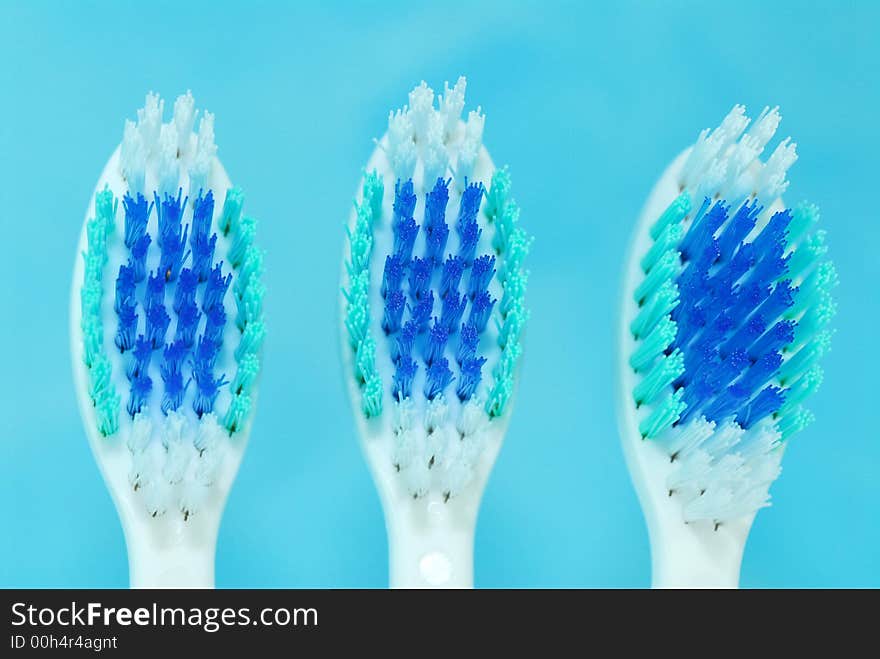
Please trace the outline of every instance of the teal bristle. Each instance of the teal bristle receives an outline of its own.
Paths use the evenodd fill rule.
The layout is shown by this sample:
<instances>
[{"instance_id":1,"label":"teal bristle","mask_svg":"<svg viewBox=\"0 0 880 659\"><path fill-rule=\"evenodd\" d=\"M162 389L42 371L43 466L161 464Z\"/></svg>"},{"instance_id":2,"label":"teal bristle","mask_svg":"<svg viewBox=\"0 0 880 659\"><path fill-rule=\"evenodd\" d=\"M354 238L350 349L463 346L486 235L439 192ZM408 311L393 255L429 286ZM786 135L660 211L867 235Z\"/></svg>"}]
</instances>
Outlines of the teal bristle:
<instances>
[{"instance_id":1,"label":"teal bristle","mask_svg":"<svg viewBox=\"0 0 880 659\"><path fill-rule=\"evenodd\" d=\"M686 406L682 401L683 389L679 389L672 393L667 395L662 402L655 406L651 413L639 424L639 430L642 438L657 437L665 430L672 426L676 422Z\"/></svg>"},{"instance_id":2,"label":"teal bristle","mask_svg":"<svg viewBox=\"0 0 880 659\"><path fill-rule=\"evenodd\" d=\"M668 356L664 356L655 362L653 366L636 386L633 391L633 395L636 406L653 403L668 387L684 373L684 355L677 350Z\"/></svg>"},{"instance_id":3,"label":"teal bristle","mask_svg":"<svg viewBox=\"0 0 880 659\"><path fill-rule=\"evenodd\" d=\"M676 330L676 325L668 315L660 319L651 331L637 346L630 358L629 362L634 371L641 372L651 365L658 356L665 351L675 338Z\"/></svg>"},{"instance_id":4,"label":"teal bristle","mask_svg":"<svg viewBox=\"0 0 880 659\"><path fill-rule=\"evenodd\" d=\"M241 217L244 197L243 191L237 188L231 188L227 191L219 223L219 228L223 235L228 235L230 231L236 231Z\"/></svg>"},{"instance_id":5,"label":"teal bristle","mask_svg":"<svg viewBox=\"0 0 880 659\"><path fill-rule=\"evenodd\" d=\"M496 170L493 175L490 188L487 193L484 209L484 213L486 217L490 222L494 222L504 215L511 200L510 195L512 185L510 175L507 167ZM516 219L511 219L515 223Z\"/></svg>"},{"instance_id":6,"label":"teal bristle","mask_svg":"<svg viewBox=\"0 0 880 659\"><path fill-rule=\"evenodd\" d=\"M676 225L682 222L690 211L691 207L691 200L688 192L682 192L666 209L652 226L650 230L650 237L656 241L669 226Z\"/></svg>"},{"instance_id":7,"label":"teal bristle","mask_svg":"<svg viewBox=\"0 0 880 659\"><path fill-rule=\"evenodd\" d=\"M630 330L636 339L641 339L647 335L662 318L670 313L679 302L679 294L677 286L671 281L667 280L662 283L648 298L642 306L637 316L630 325Z\"/></svg>"}]
</instances>

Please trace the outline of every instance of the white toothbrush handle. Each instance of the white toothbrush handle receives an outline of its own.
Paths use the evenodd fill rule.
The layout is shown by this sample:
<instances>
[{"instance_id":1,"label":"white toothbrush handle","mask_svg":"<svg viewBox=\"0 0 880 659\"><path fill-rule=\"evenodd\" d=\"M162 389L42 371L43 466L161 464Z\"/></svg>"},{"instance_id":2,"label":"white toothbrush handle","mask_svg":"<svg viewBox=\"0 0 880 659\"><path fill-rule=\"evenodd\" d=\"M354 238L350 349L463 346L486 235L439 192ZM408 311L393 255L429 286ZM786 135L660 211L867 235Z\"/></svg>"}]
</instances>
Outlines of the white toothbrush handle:
<instances>
[{"instance_id":1,"label":"white toothbrush handle","mask_svg":"<svg viewBox=\"0 0 880 659\"><path fill-rule=\"evenodd\" d=\"M214 574L216 546L220 519L220 510L216 508L205 510L199 515L190 517L187 521L170 511L158 518L152 518L127 502L120 510L128 554L130 588L215 588Z\"/></svg>"},{"instance_id":2,"label":"white toothbrush handle","mask_svg":"<svg viewBox=\"0 0 880 659\"><path fill-rule=\"evenodd\" d=\"M455 506L438 501L418 501L411 505L397 507L387 522L389 550L389 579L391 588L473 588L473 561L475 516L457 514L459 510L451 510Z\"/></svg>"},{"instance_id":3,"label":"white toothbrush handle","mask_svg":"<svg viewBox=\"0 0 880 659\"><path fill-rule=\"evenodd\" d=\"M130 581L131 588L214 588L214 566L215 548L211 546L178 546L158 551L152 547L146 547L136 543L128 548Z\"/></svg>"},{"instance_id":4,"label":"white toothbrush handle","mask_svg":"<svg viewBox=\"0 0 880 659\"><path fill-rule=\"evenodd\" d=\"M679 520L665 524L657 539L652 536L652 588L738 588L740 571L744 547L751 520L728 524L715 529L712 523L685 524Z\"/></svg>"}]
</instances>

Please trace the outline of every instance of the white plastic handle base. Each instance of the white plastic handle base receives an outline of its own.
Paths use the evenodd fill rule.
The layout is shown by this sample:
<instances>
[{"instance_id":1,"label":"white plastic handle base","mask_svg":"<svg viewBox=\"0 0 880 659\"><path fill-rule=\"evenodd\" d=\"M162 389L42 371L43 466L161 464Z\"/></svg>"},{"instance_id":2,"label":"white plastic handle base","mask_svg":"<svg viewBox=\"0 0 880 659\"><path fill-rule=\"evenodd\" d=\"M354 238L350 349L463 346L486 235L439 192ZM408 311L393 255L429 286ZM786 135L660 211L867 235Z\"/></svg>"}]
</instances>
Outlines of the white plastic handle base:
<instances>
[{"instance_id":1,"label":"white plastic handle base","mask_svg":"<svg viewBox=\"0 0 880 659\"><path fill-rule=\"evenodd\" d=\"M389 579L391 588L473 588L473 557L475 516L469 515L460 505L436 499L401 502L386 514L389 545Z\"/></svg>"}]
</instances>

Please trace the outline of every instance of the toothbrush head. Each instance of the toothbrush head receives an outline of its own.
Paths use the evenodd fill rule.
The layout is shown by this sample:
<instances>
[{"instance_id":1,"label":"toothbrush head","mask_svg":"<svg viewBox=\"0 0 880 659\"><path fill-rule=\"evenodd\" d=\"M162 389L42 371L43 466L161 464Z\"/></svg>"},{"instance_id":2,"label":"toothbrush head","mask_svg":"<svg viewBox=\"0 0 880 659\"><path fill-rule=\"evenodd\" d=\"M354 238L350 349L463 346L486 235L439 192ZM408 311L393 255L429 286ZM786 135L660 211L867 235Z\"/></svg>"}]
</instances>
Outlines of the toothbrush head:
<instances>
[{"instance_id":1,"label":"toothbrush head","mask_svg":"<svg viewBox=\"0 0 880 659\"><path fill-rule=\"evenodd\" d=\"M480 495L509 420L524 325L528 316L524 304L527 273L522 266L532 241L518 224L519 210L510 195L510 178L506 169L496 170L482 142L485 117L479 108L461 120L466 82L463 78L437 98L424 82L410 93L408 106L390 113L387 132L370 158L348 227L349 244L343 263L341 304L343 359L365 453L384 499L395 496L449 500L465 493Z\"/></svg>"},{"instance_id":2,"label":"toothbrush head","mask_svg":"<svg viewBox=\"0 0 880 659\"><path fill-rule=\"evenodd\" d=\"M803 403L820 385L823 374L818 362L830 345L829 323L836 309L830 291L838 282L833 264L825 258L824 232L816 229L818 209L806 204L786 209L780 197L789 185L785 174L796 159L795 144L786 138L764 162L759 158L781 120L776 109L765 109L749 129L744 107L736 106L715 131L702 131L695 145L675 160L653 190L638 226L626 274L621 329L619 410L624 448L644 506L655 507L660 498L674 500L682 522L710 524L716 531L720 524L751 519L757 510L769 504L769 487L779 474L786 441L813 418Z\"/></svg>"},{"instance_id":3,"label":"toothbrush head","mask_svg":"<svg viewBox=\"0 0 880 659\"><path fill-rule=\"evenodd\" d=\"M262 253L254 243L256 220L242 215L243 194L231 182L216 156L213 115L204 111L194 133L197 114L190 92L175 100L172 121L163 124L164 101L150 92L135 121L125 121L123 138L101 174L83 226L73 277L71 301L71 349L75 384L82 416L94 454L112 494L131 545L133 534L150 534L154 528L203 528L213 535L248 439L264 332L262 313Z\"/></svg>"}]
</instances>

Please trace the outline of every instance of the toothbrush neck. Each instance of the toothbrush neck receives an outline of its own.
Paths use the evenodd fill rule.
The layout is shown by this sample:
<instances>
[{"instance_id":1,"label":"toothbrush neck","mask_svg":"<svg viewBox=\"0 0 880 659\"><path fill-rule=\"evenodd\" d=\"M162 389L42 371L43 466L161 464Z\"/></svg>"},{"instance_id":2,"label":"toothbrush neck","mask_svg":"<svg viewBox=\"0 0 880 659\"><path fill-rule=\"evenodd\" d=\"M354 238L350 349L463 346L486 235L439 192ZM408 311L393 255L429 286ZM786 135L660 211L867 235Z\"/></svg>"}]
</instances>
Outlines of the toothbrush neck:
<instances>
[{"instance_id":1,"label":"toothbrush neck","mask_svg":"<svg viewBox=\"0 0 880 659\"><path fill-rule=\"evenodd\" d=\"M473 588L473 563L475 515L451 502L446 503L429 497L427 501L421 499L404 506L397 507L386 518L389 548L389 579L391 588Z\"/></svg>"},{"instance_id":2,"label":"toothbrush neck","mask_svg":"<svg viewBox=\"0 0 880 659\"><path fill-rule=\"evenodd\" d=\"M213 511L205 511L200 519L191 518L186 522L180 519L166 517L153 519L141 515L125 520L124 526L129 562L129 576L131 588L214 588L214 572L217 532L219 528L219 515Z\"/></svg>"},{"instance_id":3,"label":"toothbrush neck","mask_svg":"<svg viewBox=\"0 0 880 659\"><path fill-rule=\"evenodd\" d=\"M680 522L663 529L661 538L652 538L652 588L738 588L740 569L745 543L752 520L741 520L720 526L716 529L714 524L707 522L687 524Z\"/></svg>"}]
</instances>

